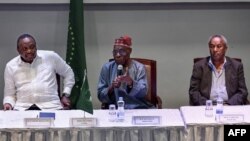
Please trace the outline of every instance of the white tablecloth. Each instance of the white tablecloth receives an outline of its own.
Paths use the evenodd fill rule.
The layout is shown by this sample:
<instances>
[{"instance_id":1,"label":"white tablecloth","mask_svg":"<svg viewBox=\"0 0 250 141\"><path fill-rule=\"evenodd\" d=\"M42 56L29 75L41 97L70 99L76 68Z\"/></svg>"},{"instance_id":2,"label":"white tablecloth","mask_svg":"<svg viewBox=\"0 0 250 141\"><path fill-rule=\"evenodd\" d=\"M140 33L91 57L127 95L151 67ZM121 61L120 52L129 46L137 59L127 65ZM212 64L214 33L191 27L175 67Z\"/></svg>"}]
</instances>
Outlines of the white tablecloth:
<instances>
[{"instance_id":1,"label":"white tablecloth","mask_svg":"<svg viewBox=\"0 0 250 141\"><path fill-rule=\"evenodd\" d=\"M243 122L227 123L226 120L223 124L223 122L219 122L215 120L215 107L213 107L213 116L211 117L206 117L205 114L205 106L184 106L180 108L185 124L187 127L187 141L223 141L224 139L224 129L223 125L228 124L250 124L250 106L246 105L247 106L224 106L224 111L223 113L227 115L234 115L236 114L244 116L244 120Z\"/></svg>"},{"instance_id":2,"label":"white tablecloth","mask_svg":"<svg viewBox=\"0 0 250 141\"><path fill-rule=\"evenodd\" d=\"M183 121L179 109L152 109L148 110L126 110L124 122L108 122L108 110L94 110L94 114L91 115L80 110L56 111L46 111L49 112L56 112L56 117L54 122L54 126L47 129L43 128L26 128L24 125L24 118L29 118L31 117L36 118L41 111L27 111L23 112L19 111L0 111L0 140L3 141L76 141L80 140L93 141L185 141L185 130ZM161 116L161 124L156 126L134 125L132 123L132 115L144 115ZM97 126L93 127L70 127L69 120L76 117L83 117L84 115L87 117L93 117L97 118L98 122Z\"/></svg>"}]
</instances>

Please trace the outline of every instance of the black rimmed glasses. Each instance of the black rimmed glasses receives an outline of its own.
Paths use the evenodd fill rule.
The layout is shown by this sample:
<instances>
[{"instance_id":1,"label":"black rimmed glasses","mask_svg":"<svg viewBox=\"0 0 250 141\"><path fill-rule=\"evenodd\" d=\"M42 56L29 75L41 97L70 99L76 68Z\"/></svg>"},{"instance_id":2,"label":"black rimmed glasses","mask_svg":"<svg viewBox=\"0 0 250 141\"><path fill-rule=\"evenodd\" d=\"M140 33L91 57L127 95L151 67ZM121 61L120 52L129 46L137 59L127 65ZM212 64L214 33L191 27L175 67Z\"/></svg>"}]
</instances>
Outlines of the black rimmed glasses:
<instances>
[{"instance_id":1,"label":"black rimmed glasses","mask_svg":"<svg viewBox=\"0 0 250 141\"><path fill-rule=\"evenodd\" d=\"M118 52L120 54L118 55L125 56L127 55L127 51L123 49L119 49L117 50L113 50L112 52L114 56L117 55Z\"/></svg>"}]
</instances>

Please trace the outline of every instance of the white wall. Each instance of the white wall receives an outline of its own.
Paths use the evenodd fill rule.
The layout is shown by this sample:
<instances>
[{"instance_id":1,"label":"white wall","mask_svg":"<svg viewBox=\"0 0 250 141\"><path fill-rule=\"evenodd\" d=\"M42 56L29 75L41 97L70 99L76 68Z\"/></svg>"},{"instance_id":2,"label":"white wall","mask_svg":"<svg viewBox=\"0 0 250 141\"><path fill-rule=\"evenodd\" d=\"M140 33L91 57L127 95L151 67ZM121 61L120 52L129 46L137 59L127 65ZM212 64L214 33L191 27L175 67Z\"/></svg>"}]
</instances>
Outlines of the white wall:
<instances>
[{"instance_id":1,"label":"white wall","mask_svg":"<svg viewBox=\"0 0 250 141\"><path fill-rule=\"evenodd\" d=\"M85 42L89 82L95 108L99 108L101 103L97 100L96 91L96 86L98 79L100 69L103 63L110 58L114 39L124 34L128 34L132 36L133 40L133 50L132 57L145 57L157 60L158 86L158 94L163 99L163 108L177 108L182 105L188 105L188 94L189 82L192 69L192 58L208 55L207 41L209 36L213 34L224 34L228 39L230 47L228 51L228 55L234 57L241 57L243 61L247 86L250 90L250 56L248 56L250 43L250 3L166 3L164 4L86 4L84 13L85 19ZM26 32L35 36L39 49L48 49L56 51L64 58L66 53L67 30L68 16L68 4L0 4L0 14L1 20L0 25L1 29L0 48L0 53L1 57L0 62L0 90L2 90L0 100L2 100L4 83L3 82L3 74L5 65L9 60L17 55L16 48L16 38L22 33Z\"/></svg>"}]
</instances>

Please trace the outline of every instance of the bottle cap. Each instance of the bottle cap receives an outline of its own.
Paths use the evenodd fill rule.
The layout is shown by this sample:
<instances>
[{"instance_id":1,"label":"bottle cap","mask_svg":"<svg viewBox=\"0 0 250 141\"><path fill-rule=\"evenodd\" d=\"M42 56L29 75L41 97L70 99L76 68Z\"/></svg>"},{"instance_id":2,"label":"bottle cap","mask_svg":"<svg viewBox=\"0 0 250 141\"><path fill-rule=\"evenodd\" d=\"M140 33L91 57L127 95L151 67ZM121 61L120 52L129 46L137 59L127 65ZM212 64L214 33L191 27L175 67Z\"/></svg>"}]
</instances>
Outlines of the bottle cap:
<instances>
[{"instance_id":1,"label":"bottle cap","mask_svg":"<svg viewBox=\"0 0 250 141\"><path fill-rule=\"evenodd\" d=\"M123 97L119 97L119 101L123 101Z\"/></svg>"},{"instance_id":2,"label":"bottle cap","mask_svg":"<svg viewBox=\"0 0 250 141\"><path fill-rule=\"evenodd\" d=\"M213 106L212 101L213 100L206 100L206 106L208 107Z\"/></svg>"},{"instance_id":3,"label":"bottle cap","mask_svg":"<svg viewBox=\"0 0 250 141\"><path fill-rule=\"evenodd\" d=\"M219 102L223 102L223 99L220 97L218 97L217 100Z\"/></svg>"}]
</instances>

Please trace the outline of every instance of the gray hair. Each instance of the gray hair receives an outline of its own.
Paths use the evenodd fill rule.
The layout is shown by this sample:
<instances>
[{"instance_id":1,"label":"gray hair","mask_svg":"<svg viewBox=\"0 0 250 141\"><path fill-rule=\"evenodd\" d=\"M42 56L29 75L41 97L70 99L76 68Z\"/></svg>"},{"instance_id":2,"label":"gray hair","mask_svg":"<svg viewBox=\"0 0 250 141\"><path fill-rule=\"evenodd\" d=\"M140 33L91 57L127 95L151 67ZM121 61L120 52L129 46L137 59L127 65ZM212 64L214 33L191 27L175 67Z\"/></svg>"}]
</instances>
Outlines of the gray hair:
<instances>
[{"instance_id":1,"label":"gray hair","mask_svg":"<svg viewBox=\"0 0 250 141\"><path fill-rule=\"evenodd\" d=\"M212 39L217 37L221 39L222 39L223 42L226 47L228 47L228 43L226 38L225 37L225 36L218 34L210 36L208 41L208 45L211 43Z\"/></svg>"}]
</instances>

